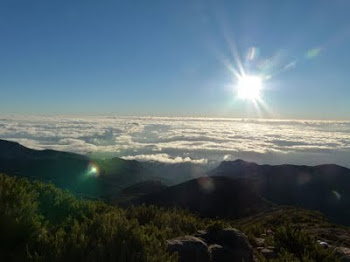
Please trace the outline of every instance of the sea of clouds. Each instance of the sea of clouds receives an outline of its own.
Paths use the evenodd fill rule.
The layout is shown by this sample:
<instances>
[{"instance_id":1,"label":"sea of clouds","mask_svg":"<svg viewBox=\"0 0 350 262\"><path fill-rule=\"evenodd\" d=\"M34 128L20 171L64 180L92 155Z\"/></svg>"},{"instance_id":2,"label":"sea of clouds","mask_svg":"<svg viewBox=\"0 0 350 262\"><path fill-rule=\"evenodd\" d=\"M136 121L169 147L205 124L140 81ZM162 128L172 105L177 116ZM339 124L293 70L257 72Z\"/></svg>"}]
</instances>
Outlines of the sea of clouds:
<instances>
[{"instance_id":1,"label":"sea of clouds","mask_svg":"<svg viewBox=\"0 0 350 262\"><path fill-rule=\"evenodd\" d=\"M334 163L345 166L350 167L350 121L325 121L289 120L228 119L175 117L151 117L81 116L38 116L2 115L0 119L0 138L15 141L33 149L52 149L93 155L101 157L119 157L144 161L156 161L170 163L190 162L198 164L214 165L223 160L233 160L238 158L259 163L276 164L288 163L313 165L327 163Z\"/></svg>"}]
</instances>

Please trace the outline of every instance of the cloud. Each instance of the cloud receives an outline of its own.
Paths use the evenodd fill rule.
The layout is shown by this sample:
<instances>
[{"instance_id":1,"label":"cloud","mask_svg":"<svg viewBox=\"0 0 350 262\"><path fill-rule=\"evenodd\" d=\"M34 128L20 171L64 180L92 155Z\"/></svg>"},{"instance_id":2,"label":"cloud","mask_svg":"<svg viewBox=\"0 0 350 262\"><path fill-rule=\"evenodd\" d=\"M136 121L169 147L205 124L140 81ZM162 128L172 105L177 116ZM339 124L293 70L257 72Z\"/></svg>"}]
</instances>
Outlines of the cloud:
<instances>
[{"instance_id":1,"label":"cloud","mask_svg":"<svg viewBox=\"0 0 350 262\"><path fill-rule=\"evenodd\" d=\"M0 138L17 141L26 146L37 149L54 149L74 152L83 154L87 153L107 157L123 157L127 159L136 159L144 161L157 161L169 163L187 162L212 164L220 161L240 158L261 163L278 164L284 163L309 164L336 163L342 165L349 166L348 160L350 156L350 121L269 120L241 119L193 118L171 117L126 117L104 116L77 117L69 116L28 116L12 115L10 116L0 116Z\"/></svg>"},{"instance_id":2,"label":"cloud","mask_svg":"<svg viewBox=\"0 0 350 262\"><path fill-rule=\"evenodd\" d=\"M189 157L180 157L178 156L174 158L171 157L167 154L149 154L145 155L125 156L121 157L127 160L134 160L147 161L151 161L167 163L172 164L179 163L183 163L187 162L197 164L207 164L207 159L192 159Z\"/></svg>"}]
</instances>

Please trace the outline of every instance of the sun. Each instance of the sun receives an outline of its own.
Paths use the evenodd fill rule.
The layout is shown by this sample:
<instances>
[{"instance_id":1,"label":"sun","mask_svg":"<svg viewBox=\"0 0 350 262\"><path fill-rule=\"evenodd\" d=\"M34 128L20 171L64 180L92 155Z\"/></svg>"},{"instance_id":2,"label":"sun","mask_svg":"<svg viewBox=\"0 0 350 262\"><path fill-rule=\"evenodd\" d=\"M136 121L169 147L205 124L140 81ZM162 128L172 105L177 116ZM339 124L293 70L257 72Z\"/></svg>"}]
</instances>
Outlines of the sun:
<instances>
[{"instance_id":1,"label":"sun","mask_svg":"<svg viewBox=\"0 0 350 262\"><path fill-rule=\"evenodd\" d=\"M262 83L262 79L258 76L250 75L247 75L243 76L238 79L237 87L237 94L238 98L245 100L254 101L259 100L261 95Z\"/></svg>"}]
</instances>

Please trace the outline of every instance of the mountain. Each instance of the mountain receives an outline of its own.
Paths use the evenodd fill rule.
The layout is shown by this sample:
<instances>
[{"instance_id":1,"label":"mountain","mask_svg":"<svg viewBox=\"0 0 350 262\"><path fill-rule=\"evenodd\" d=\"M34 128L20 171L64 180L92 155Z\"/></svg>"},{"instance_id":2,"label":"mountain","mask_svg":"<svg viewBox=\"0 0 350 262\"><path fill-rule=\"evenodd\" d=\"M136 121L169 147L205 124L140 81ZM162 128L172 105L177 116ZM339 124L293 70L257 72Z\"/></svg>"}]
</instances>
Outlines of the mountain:
<instances>
[{"instance_id":1,"label":"mountain","mask_svg":"<svg viewBox=\"0 0 350 262\"><path fill-rule=\"evenodd\" d=\"M234 161L224 161L216 168L208 173L210 176L222 176L249 181L253 190L259 195L277 204L290 205L311 209L319 210L325 214L335 222L345 224L349 224L350 218L350 211L348 208L350 205L350 169L336 165L303 166L293 165L260 165L240 160Z\"/></svg>"},{"instance_id":2,"label":"mountain","mask_svg":"<svg viewBox=\"0 0 350 262\"><path fill-rule=\"evenodd\" d=\"M145 181L137 183L125 188L117 195L115 197L112 201L114 203L118 204L127 205L132 201L135 199L145 195L157 192L159 192L167 188L161 181L151 180L147 180L149 181Z\"/></svg>"},{"instance_id":3,"label":"mountain","mask_svg":"<svg viewBox=\"0 0 350 262\"><path fill-rule=\"evenodd\" d=\"M133 160L124 160L119 158L105 159L94 159L78 154L48 150L35 150L27 148L15 142L0 140L0 171L9 174L53 183L78 195L95 198L101 198L114 203L120 199L132 201L136 197L137 201L166 205L178 205L211 216L216 216L215 211L220 216L238 216L245 212L246 208L251 206L252 202L245 203L244 198L252 200L254 195L259 207L261 201L260 197L279 205L289 205L321 211L334 222L350 225L350 169L333 164L314 166L282 165L261 165L241 160L223 162L216 168L206 173L212 178L197 178L206 172L205 167L189 163L167 164L152 162L140 162ZM226 198L234 202L235 197L247 205L239 206L244 209L231 213ZM161 185L153 184L144 181L159 181ZM204 192L203 188L209 189L214 185L215 190ZM226 184L222 182L224 178L230 178ZM131 186L130 191L122 191ZM243 194L243 189L247 191L247 196ZM217 191L219 187L223 192ZM237 187L238 183L243 188Z\"/></svg>"},{"instance_id":4,"label":"mountain","mask_svg":"<svg viewBox=\"0 0 350 262\"><path fill-rule=\"evenodd\" d=\"M250 189L249 183L246 181L221 177L202 177L195 179L173 186L167 188L163 190L140 197L132 202L134 204L150 204L168 207L178 207L183 209L187 209L206 217L238 218L271 208L272 204L260 197Z\"/></svg>"},{"instance_id":5,"label":"mountain","mask_svg":"<svg viewBox=\"0 0 350 262\"><path fill-rule=\"evenodd\" d=\"M106 200L112 200L123 189L136 183L151 180L158 180L167 185L172 185L192 178L201 175L206 172L200 166L189 163L169 164L139 162L134 160L124 160L120 158L104 159L94 159L87 156L71 153L52 150L34 150L23 146L16 142L8 141L0 139L0 171L9 174L53 183L62 188L67 189L76 194L96 198L102 198Z\"/></svg>"}]
</instances>

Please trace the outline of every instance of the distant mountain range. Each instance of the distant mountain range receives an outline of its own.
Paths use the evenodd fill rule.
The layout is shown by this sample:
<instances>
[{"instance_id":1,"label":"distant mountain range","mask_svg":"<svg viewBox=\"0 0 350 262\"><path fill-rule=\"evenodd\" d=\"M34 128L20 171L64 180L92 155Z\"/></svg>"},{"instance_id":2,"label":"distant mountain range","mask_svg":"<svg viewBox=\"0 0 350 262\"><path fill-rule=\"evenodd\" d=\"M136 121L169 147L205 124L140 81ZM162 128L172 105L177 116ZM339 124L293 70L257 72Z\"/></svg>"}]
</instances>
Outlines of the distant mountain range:
<instances>
[{"instance_id":1,"label":"distant mountain range","mask_svg":"<svg viewBox=\"0 0 350 262\"><path fill-rule=\"evenodd\" d=\"M105 159L93 159L89 157L72 153L49 150L34 150L25 147L16 142L8 141L0 139L0 171L7 174L27 177L44 181L50 181L62 188L68 189L76 194L91 197L107 199L112 199L126 187L145 181L152 180L157 180L166 185L173 185L202 175L206 170L200 165L195 165L190 163L168 164L147 162L140 162L133 160L124 160L119 158ZM91 167L98 167L98 175L92 173Z\"/></svg>"},{"instance_id":2,"label":"distant mountain range","mask_svg":"<svg viewBox=\"0 0 350 262\"><path fill-rule=\"evenodd\" d=\"M270 208L273 203L279 205L289 205L319 210L335 222L350 225L350 169L335 165L306 166L290 165L261 165L241 160L223 162L213 170L208 171L202 166L189 163L175 164L167 164L148 162L129 161L118 158L108 159L92 159L86 156L70 153L51 150L32 150L17 143L4 140L0 140L0 172L45 181L50 181L62 188L68 189L78 195L95 198L101 198L114 203L127 204L154 204L164 206L175 206L192 210L204 216L215 217L228 217L235 218ZM92 173L91 167L99 167L99 177Z\"/></svg>"},{"instance_id":3,"label":"distant mountain range","mask_svg":"<svg viewBox=\"0 0 350 262\"><path fill-rule=\"evenodd\" d=\"M234 161L224 161L216 168L207 174L211 176L223 176L235 179L241 179L246 181L257 194L277 204L290 205L319 210L336 222L344 224L350 224L350 187L350 169L332 164L313 166L283 165L260 165L240 160Z\"/></svg>"}]
</instances>

